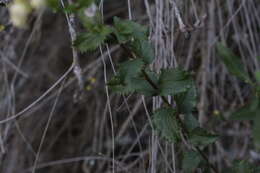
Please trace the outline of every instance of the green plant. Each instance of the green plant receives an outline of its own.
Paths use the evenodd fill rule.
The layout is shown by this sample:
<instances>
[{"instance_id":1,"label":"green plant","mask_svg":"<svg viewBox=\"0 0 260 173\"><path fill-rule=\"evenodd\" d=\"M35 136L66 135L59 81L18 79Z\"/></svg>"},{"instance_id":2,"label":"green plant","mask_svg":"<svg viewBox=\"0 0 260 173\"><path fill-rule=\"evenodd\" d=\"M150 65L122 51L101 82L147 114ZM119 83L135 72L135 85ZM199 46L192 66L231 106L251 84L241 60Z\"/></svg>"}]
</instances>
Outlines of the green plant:
<instances>
[{"instance_id":1,"label":"green plant","mask_svg":"<svg viewBox=\"0 0 260 173\"><path fill-rule=\"evenodd\" d=\"M214 172L218 172L215 166L210 162L206 153L207 146L213 143L217 140L218 136L200 127L194 112L197 102L197 90L191 74L181 68L162 69L158 74L150 68L150 64L154 61L155 57L152 44L150 43L148 28L135 22L114 17L113 24L109 25L104 24L101 16L98 12L93 16L89 16L85 15L85 10L95 1L91 0L80 0L75 3L62 7L57 0L48 0L48 5L56 11L63 11L67 13L72 13L77 14L86 30L87 31L79 34L73 44L75 48L82 52L93 51L105 44L113 43L119 45L125 52L130 59L118 65L118 72L107 84L111 90L117 93L125 95L133 93L141 94L150 97L161 97L164 104L161 108L153 112L153 123L155 128L161 136L170 142L178 144L183 143L187 144L188 148L183 154L182 167L184 172L193 172L199 167L205 170L211 169ZM248 74L243 70L241 62L226 48L222 45L219 45L218 49L222 57L230 72L253 86L255 93L254 100L245 108L241 111L238 111L239 117L234 112L234 117L245 118L244 114L248 114L252 115L251 119L260 120L257 115L259 112L259 90L260 72L255 73L256 82L251 81ZM241 169L245 172L253 170L243 162L237 163L232 171L236 171ZM255 136L256 142L260 137L256 135L259 130L255 125ZM169 96L173 97L174 104L170 103L167 98Z\"/></svg>"},{"instance_id":2,"label":"green plant","mask_svg":"<svg viewBox=\"0 0 260 173\"><path fill-rule=\"evenodd\" d=\"M170 142L178 143L182 142L188 143L192 152L184 155L183 162L183 167L186 172L194 171L198 166L205 165L213 170L213 172L218 172L214 165L210 163L204 149L210 144L214 143L218 137L204 129L200 128L197 120L193 114L197 101L197 93L195 83L190 73L180 68L164 69L157 73L148 67L155 58L153 47L148 38L149 35L148 28L132 21L124 20L114 16L113 25L109 25L103 24L100 16L98 13L93 17L85 16L80 10L78 14L83 25L87 31L78 35L77 39L75 40L74 45L80 52L92 51L106 43L114 43L120 45L130 59L118 65L118 72L107 84L112 91L121 94L128 94L135 93L147 96L158 96L163 100L164 105L153 113L153 121L155 128L161 136ZM167 96L172 96L177 106L175 106L168 101Z\"/></svg>"}]
</instances>

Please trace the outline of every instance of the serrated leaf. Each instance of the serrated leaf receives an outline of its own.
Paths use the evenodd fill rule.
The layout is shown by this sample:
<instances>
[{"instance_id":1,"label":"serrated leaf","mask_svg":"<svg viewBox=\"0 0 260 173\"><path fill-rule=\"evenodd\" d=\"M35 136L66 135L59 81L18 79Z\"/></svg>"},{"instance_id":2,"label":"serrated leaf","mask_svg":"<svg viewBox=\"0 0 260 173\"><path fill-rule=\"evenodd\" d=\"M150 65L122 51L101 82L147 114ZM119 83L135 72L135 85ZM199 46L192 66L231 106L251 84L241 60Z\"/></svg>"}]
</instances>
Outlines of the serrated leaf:
<instances>
[{"instance_id":1,"label":"serrated leaf","mask_svg":"<svg viewBox=\"0 0 260 173\"><path fill-rule=\"evenodd\" d=\"M111 89L115 92L122 94L128 94L134 92L148 96L152 96L156 94L156 90L147 82L143 75L142 70L144 66L144 62L140 59L133 59L135 60L130 60L121 64L119 68L118 74L114 77L112 78L108 84ZM146 71L146 72L149 77L154 83L158 83L158 78L156 74L152 72L148 71Z\"/></svg>"},{"instance_id":2,"label":"serrated leaf","mask_svg":"<svg viewBox=\"0 0 260 173\"><path fill-rule=\"evenodd\" d=\"M182 167L185 173L190 173L194 171L195 171L195 170L198 166L202 160L201 156L196 152L192 151L189 151L184 153L184 157L182 163Z\"/></svg>"},{"instance_id":3,"label":"serrated leaf","mask_svg":"<svg viewBox=\"0 0 260 173\"><path fill-rule=\"evenodd\" d=\"M145 70L146 73L152 81L156 84L158 84L159 79L159 75L156 73L150 70L148 66Z\"/></svg>"},{"instance_id":4,"label":"serrated leaf","mask_svg":"<svg viewBox=\"0 0 260 173\"><path fill-rule=\"evenodd\" d=\"M77 14L78 14L79 17L81 22L86 29L91 32L99 32L99 31L98 27L103 25L103 21L102 16L100 13L101 12L96 12L96 14L92 17L86 16L85 12L83 11L85 10L79 10ZM114 31L113 30L112 26L110 29L111 30L110 32Z\"/></svg>"},{"instance_id":5,"label":"serrated leaf","mask_svg":"<svg viewBox=\"0 0 260 173\"><path fill-rule=\"evenodd\" d=\"M116 17L114 17L114 24L115 28L114 32L120 44L121 43L125 43L133 39L143 40L147 40L148 38L148 31L147 27L145 27L132 21L128 20L121 20L120 18Z\"/></svg>"},{"instance_id":6,"label":"serrated leaf","mask_svg":"<svg viewBox=\"0 0 260 173\"><path fill-rule=\"evenodd\" d=\"M109 85L111 89L115 92L122 94L129 94L134 92L145 95L146 96L152 96L156 94L156 90L153 88L151 86L141 75L137 77L133 77L127 81L125 81L121 83L115 85L110 82Z\"/></svg>"},{"instance_id":7,"label":"serrated leaf","mask_svg":"<svg viewBox=\"0 0 260 173\"><path fill-rule=\"evenodd\" d=\"M137 75L140 74L144 66L144 62L140 59L132 59L134 60L129 60L125 62L120 64L119 67L118 75L119 75L122 80L126 80L127 81L131 79L133 77L139 76Z\"/></svg>"},{"instance_id":8,"label":"serrated leaf","mask_svg":"<svg viewBox=\"0 0 260 173\"><path fill-rule=\"evenodd\" d=\"M145 27L132 21L126 20L121 20L120 18L114 17L114 33L117 39L120 44L124 44L128 43L129 47L130 47L131 51L133 51L138 58L142 58L145 63L149 64L153 61L155 57L153 47L149 41L148 40L148 31L147 27Z\"/></svg>"},{"instance_id":9,"label":"serrated leaf","mask_svg":"<svg viewBox=\"0 0 260 173\"><path fill-rule=\"evenodd\" d=\"M197 119L190 113L186 114L185 113L184 119L184 123L190 132L191 131L195 129L195 128L199 127L199 123Z\"/></svg>"},{"instance_id":10,"label":"serrated leaf","mask_svg":"<svg viewBox=\"0 0 260 173\"><path fill-rule=\"evenodd\" d=\"M156 130L158 130L161 135L165 138L171 142L178 142L180 139L180 128L177 121L175 117L176 117L177 112L174 109L170 108L162 108L157 110L156 110L153 115L153 122L155 126Z\"/></svg>"},{"instance_id":11,"label":"serrated leaf","mask_svg":"<svg viewBox=\"0 0 260 173\"><path fill-rule=\"evenodd\" d=\"M64 10L69 13L73 13L78 12L78 11L83 9L84 10L90 6L94 1L95 0L78 0L74 2L72 2L74 3L69 5L67 6L66 6Z\"/></svg>"},{"instance_id":12,"label":"serrated leaf","mask_svg":"<svg viewBox=\"0 0 260 173\"><path fill-rule=\"evenodd\" d=\"M220 42L217 46L217 51L220 56L222 61L225 65L229 72L233 75L234 75L242 80L246 81L250 81L250 79L247 72L244 69L244 67L240 59L228 48L221 43Z\"/></svg>"},{"instance_id":13,"label":"serrated leaf","mask_svg":"<svg viewBox=\"0 0 260 173\"><path fill-rule=\"evenodd\" d=\"M152 96L156 94L156 90L153 89L148 82L138 77L137 78L133 78L125 84L119 83L115 84L113 81L116 79L109 80L111 81L108 83L109 88L114 92L121 94L129 94L134 92L147 96Z\"/></svg>"},{"instance_id":14,"label":"serrated leaf","mask_svg":"<svg viewBox=\"0 0 260 173\"><path fill-rule=\"evenodd\" d=\"M73 3L74 4L67 5L63 8L61 5L60 1L58 0L47 0L47 6L49 7L56 12L61 12L63 11L68 13L72 13L77 12L82 9L85 9L86 8L94 2L94 0L78 0Z\"/></svg>"},{"instance_id":15,"label":"serrated leaf","mask_svg":"<svg viewBox=\"0 0 260 173\"><path fill-rule=\"evenodd\" d=\"M193 83L193 82L190 75L189 76L188 72L182 70L178 68L176 69L166 69L162 70L161 74L159 78L159 81L160 95L164 96L171 95L173 96L177 94L185 92L192 87Z\"/></svg>"},{"instance_id":16,"label":"serrated leaf","mask_svg":"<svg viewBox=\"0 0 260 173\"><path fill-rule=\"evenodd\" d=\"M156 92L156 90L141 76L139 77L133 78L131 81L132 89L133 87L133 92L138 92L136 93L142 94L146 96L153 96Z\"/></svg>"},{"instance_id":17,"label":"serrated leaf","mask_svg":"<svg viewBox=\"0 0 260 173\"><path fill-rule=\"evenodd\" d=\"M58 0L47 0L47 6L49 7L56 12L58 11L62 11L62 6L60 5L60 1Z\"/></svg>"},{"instance_id":18,"label":"serrated leaf","mask_svg":"<svg viewBox=\"0 0 260 173\"><path fill-rule=\"evenodd\" d=\"M112 91L117 93L124 94L129 94L131 92L123 82L118 76L114 76L107 84Z\"/></svg>"},{"instance_id":19,"label":"serrated leaf","mask_svg":"<svg viewBox=\"0 0 260 173\"><path fill-rule=\"evenodd\" d=\"M197 102L197 93L196 89L195 84L192 84L192 85L186 92L178 94L174 97L176 103L178 107L178 111L183 114L188 114L192 112L196 106Z\"/></svg>"},{"instance_id":20,"label":"serrated leaf","mask_svg":"<svg viewBox=\"0 0 260 173\"><path fill-rule=\"evenodd\" d=\"M131 50L140 58L142 58L145 63L148 64L152 63L152 62L155 58L154 52L153 48L151 44L148 40L133 40L135 41L131 42Z\"/></svg>"},{"instance_id":21,"label":"serrated leaf","mask_svg":"<svg viewBox=\"0 0 260 173\"><path fill-rule=\"evenodd\" d=\"M80 50L82 52L92 51L96 49L102 44L104 43L104 42L112 31L110 27L103 25L101 26L97 26L96 30L98 31L92 32L88 32L79 34L77 38L74 42L74 46Z\"/></svg>"},{"instance_id":22,"label":"serrated leaf","mask_svg":"<svg viewBox=\"0 0 260 173\"><path fill-rule=\"evenodd\" d=\"M123 94L129 94L130 92L134 92L136 88L135 87L135 83L133 83L133 79L138 77L140 75L144 65L144 62L140 59L133 59L135 60L130 60L123 63L119 65L119 67L118 74L109 81L108 86L114 91Z\"/></svg>"},{"instance_id":23,"label":"serrated leaf","mask_svg":"<svg viewBox=\"0 0 260 173\"><path fill-rule=\"evenodd\" d=\"M194 145L195 146L197 146L203 148L209 145L210 144L215 142L218 138L218 136L210 133L204 129L198 127L191 131L189 139L190 143Z\"/></svg>"},{"instance_id":24,"label":"serrated leaf","mask_svg":"<svg viewBox=\"0 0 260 173\"><path fill-rule=\"evenodd\" d=\"M158 94L158 91L152 87L152 86L145 78L143 74L140 75L132 81L135 86L135 92L136 92L140 94L142 94L146 96L154 96ZM159 80L158 74L155 73L151 71L147 70L145 70L146 73L149 78L154 84L158 85L158 78Z\"/></svg>"}]
</instances>

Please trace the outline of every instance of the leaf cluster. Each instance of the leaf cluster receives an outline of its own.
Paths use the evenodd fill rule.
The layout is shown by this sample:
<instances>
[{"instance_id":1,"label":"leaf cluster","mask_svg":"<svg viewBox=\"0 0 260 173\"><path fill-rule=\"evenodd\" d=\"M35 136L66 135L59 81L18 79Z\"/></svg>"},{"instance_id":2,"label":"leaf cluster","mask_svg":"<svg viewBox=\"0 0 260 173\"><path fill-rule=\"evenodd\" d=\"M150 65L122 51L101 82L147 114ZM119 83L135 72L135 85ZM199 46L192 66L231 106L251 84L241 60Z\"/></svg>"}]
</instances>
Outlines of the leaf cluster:
<instances>
[{"instance_id":1,"label":"leaf cluster","mask_svg":"<svg viewBox=\"0 0 260 173\"><path fill-rule=\"evenodd\" d=\"M68 13L74 13L79 17L82 24L85 28L86 32L80 33L73 44L80 52L94 51L110 40L117 43L127 52L129 60L118 65L118 71L116 75L112 77L108 84L111 90L120 94L127 94L136 93L148 96L160 96L164 102L164 106L153 112L153 123L155 128L161 136L170 142L176 143L180 142L183 138L191 145L193 150L183 153L182 166L183 170L188 173L193 172L204 162L212 169L211 165L202 151L209 145L213 143L217 140L218 136L213 134L199 126L199 123L194 114L197 102L197 89L190 73L180 68L164 69L157 73L151 70L148 66L154 61L155 57L153 46L149 38L149 32L148 28L133 21L127 20L123 20L117 17L114 17L112 25L107 25L103 23L102 16L98 11L92 18L85 15L84 10L90 6L96 0L78 0L71 4L65 4L65 8L61 7L59 0L46 0L50 7L56 11L62 11ZM253 87L255 92L252 101L237 111L232 114L231 118L239 120L253 120L257 123L260 123L260 73L258 70L254 75L255 80L251 80L250 76L244 68L242 61L229 49L223 44L219 44L217 49L222 61L226 66L230 73ZM255 170L248 162L236 162L234 167L230 172L251 172ZM254 126L254 137L256 142L260 143L260 127ZM174 108L167 100L168 95L174 98Z\"/></svg>"},{"instance_id":2,"label":"leaf cluster","mask_svg":"<svg viewBox=\"0 0 260 173\"><path fill-rule=\"evenodd\" d=\"M87 31L78 35L73 45L81 52L93 51L109 41L112 40L118 44L128 53L130 59L118 65L118 71L116 75L112 77L108 84L112 91L122 94L127 94L136 93L148 96L159 96L167 105L153 112L153 121L155 128L161 136L171 142L176 143L182 141L182 135L196 149L192 152L184 155L183 163L184 169L187 171L196 169L202 159L200 148L203 149L216 140L217 136L210 133L204 129L200 128L197 120L193 114L197 101L197 96L195 83L190 73L180 68L163 69L158 73L151 70L148 66L154 61L155 57L153 46L149 39L149 32L148 28L130 20L123 20L114 16L113 24L109 25L103 24L101 15L97 12L94 17L89 17L85 15L83 9L88 7L93 1L91 0L86 1L80 0L76 3L66 7L64 12L72 12L77 14L86 30ZM174 108L167 100L167 96L172 96L176 104ZM197 159L191 159L192 156ZM184 115L183 119L180 115Z\"/></svg>"},{"instance_id":3,"label":"leaf cluster","mask_svg":"<svg viewBox=\"0 0 260 173\"><path fill-rule=\"evenodd\" d=\"M193 113L197 103L197 89L190 73L180 68L163 69L158 73L151 70L148 66L154 61L155 57L153 47L149 39L149 30L144 26L132 21L122 19L115 17L113 21L113 25L109 26L101 23L81 15L82 22L88 31L82 34L80 34L74 44L74 46L83 52L92 51L108 41L109 39L113 39L129 54L129 60L126 61L118 65L118 71L116 75L112 77L108 84L109 88L113 91L124 95L134 93L136 93L148 96L158 96L163 98L166 106L165 106L153 112L153 123L156 129L161 136L170 142L179 143L182 139L182 132L189 143L195 148L194 153L199 155L196 160L192 160L189 155L185 156L183 162L184 166L192 164L191 168L184 168L188 170L196 168L202 159L199 152L198 153L199 148L203 149L216 140L217 136L210 133L204 129L200 128L198 122ZM172 96L176 104L176 107L172 107L165 97ZM184 119L180 119L180 115L184 115ZM190 163L194 161L196 163Z\"/></svg>"}]
</instances>

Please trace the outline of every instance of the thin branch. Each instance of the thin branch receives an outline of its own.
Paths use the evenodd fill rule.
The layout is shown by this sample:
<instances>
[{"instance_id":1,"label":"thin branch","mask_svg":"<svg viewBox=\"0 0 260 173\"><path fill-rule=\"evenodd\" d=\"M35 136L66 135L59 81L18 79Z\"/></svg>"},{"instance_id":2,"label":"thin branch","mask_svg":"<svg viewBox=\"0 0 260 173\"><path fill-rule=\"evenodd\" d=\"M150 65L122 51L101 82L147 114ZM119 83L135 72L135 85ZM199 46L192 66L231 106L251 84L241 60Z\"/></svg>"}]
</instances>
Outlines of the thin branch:
<instances>
[{"instance_id":1,"label":"thin branch","mask_svg":"<svg viewBox=\"0 0 260 173\"><path fill-rule=\"evenodd\" d=\"M79 59L79 55L77 50L73 47L72 46L72 50L73 58L74 67L73 71L78 81L79 86L82 91L84 87L84 84L82 74L82 70L80 66ZM76 39L77 36L76 31L75 14L71 13L72 14L68 14L66 11L65 13L66 19L68 24L69 30L70 35L72 44ZM63 8L65 8L65 4L64 4L63 0L60 0L61 3ZM73 3L72 0L68 0L69 4L71 4Z\"/></svg>"},{"instance_id":2,"label":"thin branch","mask_svg":"<svg viewBox=\"0 0 260 173\"><path fill-rule=\"evenodd\" d=\"M111 126L112 140L112 161L113 159L112 166L112 173L115 173L115 137L114 133L115 135L114 129L113 118L111 106L109 92L107 84L105 87L106 91L107 102L109 113L109 117ZM103 54L102 48L101 46L99 47L100 51L103 64L104 78L106 84L108 82L107 77L107 69L105 61Z\"/></svg>"},{"instance_id":3,"label":"thin branch","mask_svg":"<svg viewBox=\"0 0 260 173\"><path fill-rule=\"evenodd\" d=\"M32 170L32 173L35 173L36 171L38 161L40 157L41 149L42 151L43 144L47 135L47 132L51 123L51 121L53 117L55 110L56 107L59 99L64 87L65 81L66 80L64 80L58 92L55 100L50 113L48 119L42 136L40 142L40 144L37 151L36 156Z\"/></svg>"},{"instance_id":4,"label":"thin branch","mask_svg":"<svg viewBox=\"0 0 260 173\"><path fill-rule=\"evenodd\" d=\"M30 110L32 108L38 103L44 99L51 91L53 91L54 88L62 82L73 69L74 67L73 63L70 68L53 84L48 90L44 92L41 96L28 106L16 114L5 119L1 120L0 119L0 124L3 124L14 120L21 116L26 112Z\"/></svg>"}]
</instances>

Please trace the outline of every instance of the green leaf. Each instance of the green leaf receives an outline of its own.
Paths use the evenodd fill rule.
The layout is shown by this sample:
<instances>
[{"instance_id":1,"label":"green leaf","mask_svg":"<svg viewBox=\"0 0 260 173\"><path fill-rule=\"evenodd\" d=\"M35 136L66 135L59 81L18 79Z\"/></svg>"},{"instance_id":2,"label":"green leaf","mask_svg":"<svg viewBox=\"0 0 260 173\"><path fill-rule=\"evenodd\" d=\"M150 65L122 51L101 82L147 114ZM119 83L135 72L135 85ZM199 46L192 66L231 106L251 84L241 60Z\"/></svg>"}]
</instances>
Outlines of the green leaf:
<instances>
[{"instance_id":1,"label":"green leaf","mask_svg":"<svg viewBox=\"0 0 260 173\"><path fill-rule=\"evenodd\" d=\"M51 8L54 12L62 12L63 9L61 5L59 0L47 0L47 6Z\"/></svg>"},{"instance_id":2,"label":"green leaf","mask_svg":"<svg viewBox=\"0 0 260 173\"><path fill-rule=\"evenodd\" d=\"M236 111L231 114L230 119L233 120L254 120L257 114L258 109L260 109L260 101L258 97L256 97L252 99L251 103L248 104L240 108Z\"/></svg>"},{"instance_id":3,"label":"green leaf","mask_svg":"<svg viewBox=\"0 0 260 173\"><path fill-rule=\"evenodd\" d=\"M174 95L185 92L193 86L193 82L189 73L178 68L176 69L166 69L162 70L159 80L160 95L165 96L170 95Z\"/></svg>"},{"instance_id":4,"label":"green leaf","mask_svg":"<svg viewBox=\"0 0 260 173\"><path fill-rule=\"evenodd\" d=\"M137 77L141 72L144 66L144 62L140 59L132 59L134 60L129 60L119 65L118 75L120 76L121 80L123 80L128 81L132 79L132 77Z\"/></svg>"},{"instance_id":5,"label":"green leaf","mask_svg":"<svg viewBox=\"0 0 260 173\"><path fill-rule=\"evenodd\" d=\"M78 36L76 41L74 42L74 46L75 46L82 52L92 51L96 49L105 41L106 37L105 35L102 35L98 33L83 33Z\"/></svg>"},{"instance_id":6,"label":"green leaf","mask_svg":"<svg viewBox=\"0 0 260 173\"><path fill-rule=\"evenodd\" d=\"M85 9L91 5L94 1L95 0L78 0L73 3L74 4L69 5L65 4L65 8L62 7L60 1L61 0L47 0L47 6L49 7L56 12L60 12L65 11L63 12L73 13L77 12L82 9Z\"/></svg>"},{"instance_id":7,"label":"green leaf","mask_svg":"<svg viewBox=\"0 0 260 173\"><path fill-rule=\"evenodd\" d=\"M108 85L112 91L117 92L123 94L128 94L135 91L135 83L133 82L133 78L137 78L140 75L144 65L144 62L140 59L133 59L135 60L130 60L123 63L119 65L119 67L118 74L109 81Z\"/></svg>"},{"instance_id":8,"label":"green leaf","mask_svg":"<svg viewBox=\"0 0 260 173\"><path fill-rule=\"evenodd\" d=\"M131 42L131 49L138 57L143 59L146 64L148 64L152 63L152 62L155 58L154 51L152 46L150 42L149 44L149 41L145 40L133 40L135 41Z\"/></svg>"},{"instance_id":9,"label":"green leaf","mask_svg":"<svg viewBox=\"0 0 260 173\"><path fill-rule=\"evenodd\" d=\"M92 51L96 49L104 43L104 42L112 31L110 27L103 25L101 26L97 26L96 31L94 32L88 32L80 34L78 36L74 43L74 46L80 50L82 52Z\"/></svg>"},{"instance_id":10,"label":"green leaf","mask_svg":"<svg viewBox=\"0 0 260 173\"><path fill-rule=\"evenodd\" d=\"M156 90L147 82L143 75L142 70L144 67L144 62L140 59L133 59L135 60L130 60L123 63L119 66L118 74L114 77L112 78L108 84L110 88L111 89L115 92L117 92L121 94L128 94L132 92L135 92L149 96L156 94ZM151 80L152 79L155 84L158 80L155 73L154 73L147 71L147 74Z\"/></svg>"},{"instance_id":11,"label":"green leaf","mask_svg":"<svg viewBox=\"0 0 260 173\"><path fill-rule=\"evenodd\" d=\"M132 91L127 88L126 87L123 83L123 81L118 77L120 76L114 76L114 78L113 76L107 84L112 91L117 93L124 94L128 94Z\"/></svg>"},{"instance_id":12,"label":"green leaf","mask_svg":"<svg viewBox=\"0 0 260 173\"><path fill-rule=\"evenodd\" d=\"M176 119L177 114L175 110L171 108L162 108L157 110L156 110L153 115L153 122L155 126L155 129L158 130L161 135L168 140L175 143L179 141L180 139L180 128Z\"/></svg>"},{"instance_id":13,"label":"green leaf","mask_svg":"<svg viewBox=\"0 0 260 173\"><path fill-rule=\"evenodd\" d=\"M244 67L240 59L228 48L221 43L220 42L217 46L217 51L220 56L223 63L224 63L228 70L232 75L234 75L242 80L244 80L246 82L250 81L250 79L247 73L244 69Z\"/></svg>"},{"instance_id":14,"label":"green leaf","mask_svg":"<svg viewBox=\"0 0 260 173\"><path fill-rule=\"evenodd\" d=\"M190 113L186 113L188 114L185 114L184 119L184 123L190 132L191 131L195 129L195 128L199 127L199 123L198 120L194 117L195 116Z\"/></svg>"},{"instance_id":15,"label":"green leaf","mask_svg":"<svg viewBox=\"0 0 260 173\"><path fill-rule=\"evenodd\" d=\"M133 90L133 92L138 92L136 93L142 94L147 96L151 96L154 95L156 91L151 87L151 86L144 78L140 77L138 78L137 76L135 79L134 77L131 81L131 83Z\"/></svg>"},{"instance_id":16,"label":"green leaf","mask_svg":"<svg viewBox=\"0 0 260 173\"><path fill-rule=\"evenodd\" d=\"M191 131L189 139L190 139L191 144L194 144L192 145L197 146L203 148L209 145L210 144L215 142L218 138L218 136L210 133L204 129L198 127Z\"/></svg>"},{"instance_id":17,"label":"green leaf","mask_svg":"<svg viewBox=\"0 0 260 173\"><path fill-rule=\"evenodd\" d=\"M147 27L138 24L132 21L128 20L121 20L120 18L114 17L114 33L117 39L120 44L126 44L130 47L131 51L133 51L138 58L142 58L145 63L149 64L153 61L155 57L153 47L149 41L148 38L148 31Z\"/></svg>"},{"instance_id":18,"label":"green leaf","mask_svg":"<svg viewBox=\"0 0 260 173\"><path fill-rule=\"evenodd\" d=\"M98 27L103 25L103 21L102 16L100 13L101 12L96 12L95 16L91 17L86 16L84 12L84 10L79 10L78 13L78 15L82 24L83 24L83 26L91 32L99 32L99 31ZM110 28L111 32L113 31L113 28Z\"/></svg>"},{"instance_id":19,"label":"green leaf","mask_svg":"<svg viewBox=\"0 0 260 173\"><path fill-rule=\"evenodd\" d=\"M150 70L149 67L146 67L145 71L146 73L153 82L154 83L157 85L158 85L159 77L160 76L156 73Z\"/></svg>"},{"instance_id":20,"label":"green leaf","mask_svg":"<svg viewBox=\"0 0 260 173\"><path fill-rule=\"evenodd\" d=\"M78 12L78 11L83 9L84 10L90 6L94 1L95 0L78 0L74 2L72 3L74 4L71 4L67 6L66 6L64 10L67 12L72 13Z\"/></svg>"},{"instance_id":21,"label":"green leaf","mask_svg":"<svg viewBox=\"0 0 260 173\"><path fill-rule=\"evenodd\" d=\"M108 84L109 88L114 92L121 94L129 94L135 92L142 94L146 96L152 96L156 94L156 90L154 90L148 82L141 77L135 77L131 78L131 80L124 82L123 82L116 76L111 79Z\"/></svg>"},{"instance_id":22,"label":"green leaf","mask_svg":"<svg viewBox=\"0 0 260 173\"><path fill-rule=\"evenodd\" d=\"M190 173L194 171L195 171L195 170L199 165L202 160L201 156L196 152L192 151L189 151L184 153L184 157L182 163L182 167L185 173Z\"/></svg>"},{"instance_id":23,"label":"green leaf","mask_svg":"<svg viewBox=\"0 0 260 173\"><path fill-rule=\"evenodd\" d=\"M114 33L116 36L119 43L125 43L132 40L133 39L144 40L148 40L148 28L134 22L129 20L122 20L119 18L118 17L114 17L114 24L115 28Z\"/></svg>"},{"instance_id":24,"label":"green leaf","mask_svg":"<svg viewBox=\"0 0 260 173\"><path fill-rule=\"evenodd\" d=\"M197 102L197 93L196 89L195 84L192 84L192 85L187 91L176 95L174 98L176 102L178 109L179 112L183 114L187 114L192 112L196 106Z\"/></svg>"},{"instance_id":25,"label":"green leaf","mask_svg":"<svg viewBox=\"0 0 260 173\"><path fill-rule=\"evenodd\" d=\"M155 90L148 81L144 78L143 74L139 75L139 76L132 79L131 82L133 85L134 91L140 94L142 94L146 96L153 96L157 94L156 88ZM147 74L152 81L156 84L158 83L158 77L155 73L148 71L146 71Z\"/></svg>"}]
</instances>

